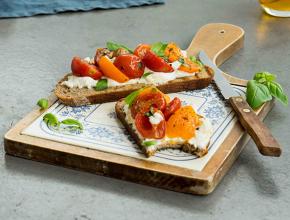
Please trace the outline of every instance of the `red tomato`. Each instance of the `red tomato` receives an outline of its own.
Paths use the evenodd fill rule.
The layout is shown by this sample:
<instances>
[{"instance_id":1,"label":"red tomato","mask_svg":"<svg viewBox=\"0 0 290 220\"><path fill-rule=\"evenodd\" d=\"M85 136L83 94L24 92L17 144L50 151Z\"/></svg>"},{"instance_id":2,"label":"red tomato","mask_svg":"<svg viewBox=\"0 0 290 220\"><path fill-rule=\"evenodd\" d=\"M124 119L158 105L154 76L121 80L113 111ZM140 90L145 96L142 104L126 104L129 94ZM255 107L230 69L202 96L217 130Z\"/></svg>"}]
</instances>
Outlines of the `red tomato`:
<instances>
[{"instance_id":1,"label":"red tomato","mask_svg":"<svg viewBox=\"0 0 290 220\"><path fill-rule=\"evenodd\" d=\"M160 57L157 56L153 51L149 50L145 55L142 60L146 67L147 67L153 71L158 72L173 72L174 70L171 65L168 64L165 60Z\"/></svg>"},{"instance_id":2,"label":"red tomato","mask_svg":"<svg viewBox=\"0 0 290 220\"><path fill-rule=\"evenodd\" d=\"M102 76L103 75L101 71L94 65L90 64L87 62L83 60L79 57L74 57L71 64L71 68L73 75L79 76L83 76L81 77L87 76L92 78L96 80L100 79Z\"/></svg>"},{"instance_id":3,"label":"red tomato","mask_svg":"<svg viewBox=\"0 0 290 220\"><path fill-rule=\"evenodd\" d=\"M139 44L134 51L134 55L138 56L139 58L143 59L143 58L147 52L148 51L150 50L151 46L147 44Z\"/></svg>"},{"instance_id":4,"label":"red tomato","mask_svg":"<svg viewBox=\"0 0 290 220\"><path fill-rule=\"evenodd\" d=\"M134 101L131 108L131 114L134 119L138 112L139 113L143 114L149 111L151 107L155 108L162 111L165 109L166 105L166 101L164 97L160 92L156 91L156 92L145 93L143 94L141 93Z\"/></svg>"},{"instance_id":5,"label":"red tomato","mask_svg":"<svg viewBox=\"0 0 290 220\"><path fill-rule=\"evenodd\" d=\"M164 137L165 136L165 132L166 124L165 120L163 120L157 125L152 125L149 120L149 117L139 112L136 116L135 120L135 124L138 131L144 138L149 138L160 139ZM161 114L163 113L159 111L160 115Z\"/></svg>"},{"instance_id":6,"label":"red tomato","mask_svg":"<svg viewBox=\"0 0 290 220\"><path fill-rule=\"evenodd\" d=\"M175 97L166 107L163 113L166 121L169 119L172 114L180 108L181 108L181 102L179 98Z\"/></svg>"},{"instance_id":7,"label":"red tomato","mask_svg":"<svg viewBox=\"0 0 290 220\"><path fill-rule=\"evenodd\" d=\"M117 56L114 62L114 65L122 72L130 78L140 78L144 73L145 66L144 65L139 57L135 55L131 54L122 54L124 55Z\"/></svg>"}]
</instances>

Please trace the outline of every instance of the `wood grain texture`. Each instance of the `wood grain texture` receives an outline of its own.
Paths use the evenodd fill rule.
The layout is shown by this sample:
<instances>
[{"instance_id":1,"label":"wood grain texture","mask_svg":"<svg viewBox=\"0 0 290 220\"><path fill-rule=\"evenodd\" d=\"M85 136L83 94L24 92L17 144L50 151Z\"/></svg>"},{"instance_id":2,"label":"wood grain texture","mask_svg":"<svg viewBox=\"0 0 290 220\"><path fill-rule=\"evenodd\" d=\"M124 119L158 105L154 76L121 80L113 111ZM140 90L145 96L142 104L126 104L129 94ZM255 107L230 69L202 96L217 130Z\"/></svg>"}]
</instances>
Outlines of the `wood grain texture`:
<instances>
[{"instance_id":1,"label":"wood grain texture","mask_svg":"<svg viewBox=\"0 0 290 220\"><path fill-rule=\"evenodd\" d=\"M202 49L212 61L218 66L223 63L240 49L243 47L244 41L244 30L240 27L231 24L219 23L210 23L200 28L193 39L189 46L186 50L189 55L197 55ZM230 75L225 73L224 72L225 77L231 84L238 85L246 85L247 81Z\"/></svg>"},{"instance_id":2,"label":"wood grain texture","mask_svg":"<svg viewBox=\"0 0 290 220\"><path fill-rule=\"evenodd\" d=\"M230 168L248 140L248 136L244 131L239 123L235 124L227 138L226 138L212 158L201 172L183 168L148 161L134 158L85 148L21 134L21 131L34 121L38 117L44 112L36 108L14 126L11 130L6 133L4 142L5 150L8 154L19 157L52 164L90 172L97 174L162 188L187 193L205 195L213 191L220 181ZM244 33L242 29L236 26L225 24L209 24L199 29L188 50L189 54L194 54L201 49L207 52L217 64L221 64L243 46L243 41ZM274 102L268 102L261 107L257 112L259 118L264 118L271 108ZM246 81L235 77L227 77L231 83L244 86ZM49 101L50 106L57 101L56 96L52 95ZM226 35L222 34L219 38L213 37L221 30L225 30Z\"/></svg>"},{"instance_id":3,"label":"wood grain texture","mask_svg":"<svg viewBox=\"0 0 290 220\"><path fill-rule=\"evenodd\" d=\"M273 136L270 131L264 123L260 121L256 114L248 104L242 97L238 96L236 97L231 97L229 100L239 120L243 127L252 138L253 139L261 154L267 156L272 156L279 157L281 154L281 149L278 142L277 141Z\"/></svg>"}]
</instances>

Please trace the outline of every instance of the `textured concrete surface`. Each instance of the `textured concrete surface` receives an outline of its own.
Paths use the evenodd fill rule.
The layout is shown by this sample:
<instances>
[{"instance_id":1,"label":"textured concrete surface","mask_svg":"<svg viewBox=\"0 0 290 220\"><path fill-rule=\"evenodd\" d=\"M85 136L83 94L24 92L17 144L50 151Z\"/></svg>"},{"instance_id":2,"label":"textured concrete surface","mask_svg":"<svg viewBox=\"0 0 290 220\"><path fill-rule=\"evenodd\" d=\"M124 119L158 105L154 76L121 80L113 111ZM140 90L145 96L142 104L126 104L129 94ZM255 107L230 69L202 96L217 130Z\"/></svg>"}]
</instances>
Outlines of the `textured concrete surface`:
<instances>
[{"instance_id":1,"label":"textured concrete surface","mask_svg":"<svg viewBox=\"0 0 290 220\"><path fill-rule=\"evenodd\" d=\"M95 11L84 13L66 13L50 16L40 16L29 18L0 20L0 144L0 219L48 219L72 219L76 220L95 219L226 219L290 219L290 189L289 172L290 168L289 131L290 118L289 109L277 104L265 121L284 148L282 158L267 158L259 155L252 141L248 144L226 177L211 195L203 197L182 194L121 181L26 160L5 155L3 148L3 135L11 126L33 108L37 100L48 95L56 82L69 68L72 55L86 56L94 53L95 48L103 45L108 40L115 40L133 47L139 42L175 41L185 49L198 27L210 22L227 22L242 26L246 32L245 48L223 65L222 69L235 75L249 79L255 71L267 70L276 74L289 95L290 45L290 19L273 18L262 13L257 2L253 0L234 1L228 0L211 1L207 0L202 1L182 0L178 1L168 0L166 5L118 10Z\"/></svg>"}]
</instances>

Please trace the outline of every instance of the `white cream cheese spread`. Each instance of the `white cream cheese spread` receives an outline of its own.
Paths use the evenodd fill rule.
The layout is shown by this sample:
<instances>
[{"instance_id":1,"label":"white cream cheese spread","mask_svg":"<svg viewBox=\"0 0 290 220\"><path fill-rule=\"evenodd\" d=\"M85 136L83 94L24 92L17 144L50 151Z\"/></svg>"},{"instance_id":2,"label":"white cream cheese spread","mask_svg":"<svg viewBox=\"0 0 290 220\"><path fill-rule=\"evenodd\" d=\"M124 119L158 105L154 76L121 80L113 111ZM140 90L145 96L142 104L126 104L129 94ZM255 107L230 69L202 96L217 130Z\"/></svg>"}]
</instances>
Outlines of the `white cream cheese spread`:
<instances>
[{"instance_id":1,"label":"white cream cheese spread","mask_svg":"<svg viewBox=\"0 0 290 220\"><path fill-rule=\"evenodd\" d=\"M163 119L164 121L164 117L158 112L155 112L152 116L149 116L149 122L153 125L158 125Z\"/></svg>"}]
</instances>

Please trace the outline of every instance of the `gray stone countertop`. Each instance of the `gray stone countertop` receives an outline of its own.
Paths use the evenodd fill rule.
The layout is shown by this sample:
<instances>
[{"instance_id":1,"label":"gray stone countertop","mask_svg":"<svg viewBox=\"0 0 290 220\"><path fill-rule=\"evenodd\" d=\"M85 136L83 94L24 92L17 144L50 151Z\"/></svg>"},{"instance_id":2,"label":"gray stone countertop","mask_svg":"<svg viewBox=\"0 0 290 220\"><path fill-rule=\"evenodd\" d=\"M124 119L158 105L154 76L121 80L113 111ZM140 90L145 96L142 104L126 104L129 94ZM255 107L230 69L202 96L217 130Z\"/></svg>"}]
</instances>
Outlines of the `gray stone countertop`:
<instances>
[{"instance_id":1,"label":"gray stone countertop","mask_svg":"<svg viewBox=\"0 0 290 220\"><path fill-rule=\"evenodd\" d=\"M265 70L275 73L288 94L290 94L290 19L267 16L261 11L258 1L252 0L235 1L227 0L212 1L168 0L165 5L146 6L120 10L98 10L82 13L65 13L54 15L15 19L4 19L0 20L0 149L0 219L37 219L72 219L76 220L95 219L222 219L289 219L290 215L290 171L289 126L290 122L289 109L278 102L265 121L283 147L283 155L279 158L261 157L252 141L249 142L231 169L213 193L203 197L178 193L127 182L4 155L3 136L8 129L32 109L39 98L48 96L56 83L69 68L71 58L75 55L86 56L94 53L95 48L104 45L107 40L114 40L133 47L140 42L175 41L185 49L200 26L212 22L221 22L230 23L243 27L246 33L245 47L221 66L223 70L241 78L250 79L255 72Z\"/></svg>"}]
</instances>

